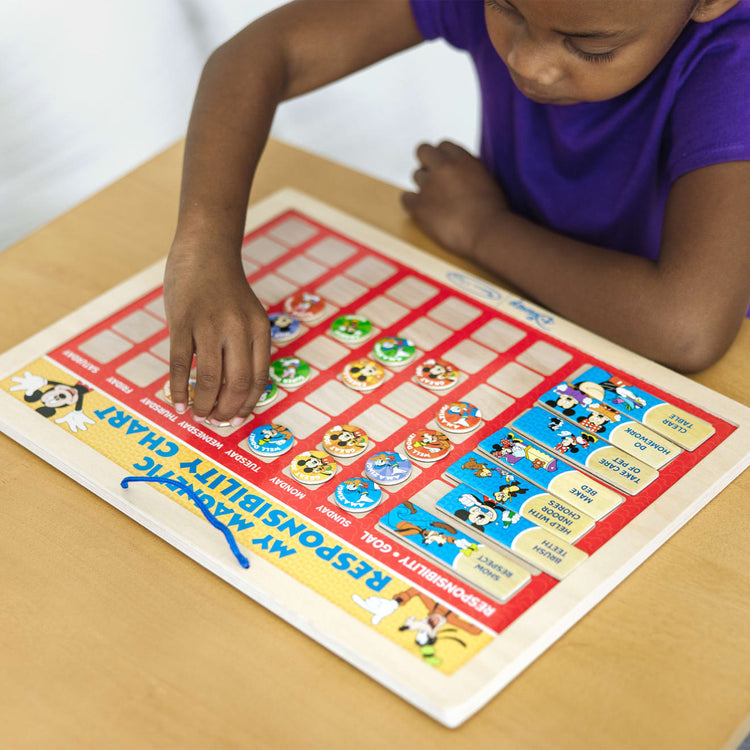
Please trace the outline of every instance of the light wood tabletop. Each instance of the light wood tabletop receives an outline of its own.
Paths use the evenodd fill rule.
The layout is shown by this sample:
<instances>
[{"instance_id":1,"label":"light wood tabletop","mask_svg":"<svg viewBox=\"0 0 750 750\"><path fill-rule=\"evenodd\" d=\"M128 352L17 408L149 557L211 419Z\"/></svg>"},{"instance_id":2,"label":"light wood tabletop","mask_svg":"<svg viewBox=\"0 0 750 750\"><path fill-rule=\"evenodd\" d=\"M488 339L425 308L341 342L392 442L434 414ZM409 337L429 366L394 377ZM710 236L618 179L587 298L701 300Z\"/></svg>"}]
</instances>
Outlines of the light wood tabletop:
<instances>
[{"instance_id":1,"label":"light wood tabletop","mask_svg":"<svg viewBox=\"0 0 750 750\"><path fill-rule=\"evenodd\" d=\"M474 717L456 730L445 729L5 436L0 436L0 581L0 745L4 748L160 748L456 748L722 748L750 711L750 474L746 471ZM0 255L0 352L10 348L166 254L175 226L182 153L180 143ZM294 187L429 252L448 257L420 233L400 207L398 189L281 143L269 143L252 194L253 202L285 186ZM694 379L750 407L750 324L747 320L727 356Z\"/></svg>"}]
</instances>

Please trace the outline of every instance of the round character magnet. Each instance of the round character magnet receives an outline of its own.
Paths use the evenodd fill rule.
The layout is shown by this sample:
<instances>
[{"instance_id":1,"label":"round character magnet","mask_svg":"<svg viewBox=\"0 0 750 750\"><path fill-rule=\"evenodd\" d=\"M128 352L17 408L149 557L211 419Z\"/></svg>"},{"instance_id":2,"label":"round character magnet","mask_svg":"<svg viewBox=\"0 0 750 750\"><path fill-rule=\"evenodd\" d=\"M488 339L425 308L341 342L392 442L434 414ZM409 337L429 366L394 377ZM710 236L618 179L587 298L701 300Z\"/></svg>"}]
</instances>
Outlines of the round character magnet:
<instances>
[{"instance_id":1,"label":"round character magnet","mask_svg":"<svg viewBox=\"0 0 750 750\"><path fill-rule=\"evenodd\" d=\"M367 339L372 334L372 323L367 319L363 317L354 315L345 315L335 319L331 325L331 333L337 339L346 343L353 344L358 344Z\"/></svg>"},{"instance_id":2,"label":"round character magnet","mask_svg":"<svg viewBox=\"0 0 750 750\"><path fill-rule=\"evenodd\" d=\"M353 477L338 484L334 493L334 499L337 505L347 511L355 513L369 511L379 504L382 498L382 490L370 479L363 477Z\"/></svg>"},{"instance_id":3,"label":"round character magnet","mask_svg":"<svg viewBox=\"0 0 750 750\"><path fill-rule=\"evenodd\" d=\"M285 453L290 450L294 442L292 435L288 428L278 424L272 423L259 426L253 429L248 436L247 440L249 448L255 453L260 456L269 457L274 457Z\"/></svg>"},{"instance_id":4,"label":"round character magnet","mask_svg":"<svg viewBox=\"0 0 750 750\"><path fill-rule=\"evenodd\" d=\"M383 367L377 363L366 358L362 358L346 364L341 373L343 382L352 389L360 391L370 391L382 384L385 378L385 371Z\"/></svg>"},{"instance_id":5,"label":"round character magnet","mask_svg":"<svg viewBox=\"0 0 750 750\"><path fill-rule=\"evenodd\" d=\"M325 312L325 303L323 299L316 294L304 291L300 291L286 298L283 303L283 308L286 312L300 320L306 322L310 322L318 319Z\"/></svg>"},{"instance_id":6,"label":"round character magnet","mask_svg":"<svg viewBox=\"0 0 750 750\"><path fill-rule=\"evenodd\" d=\"M291 356L282 358L272 361L270 369L270 379L279 386L290 388L295 388L300 386L307 381L310 375L310 367L307 362L296 357Z\"/></svg>"},{"instance_id":7,"label":"round character magnet","mask_svg":"<svg viewBox=\"0 0 750 750\"><path fill-rule=\"evenodd\" d=\"M418 383L424 387L431 390L443 390L451 387L457 383L459 379L459 371L453 364L445 360L433 358L428 358L417 365L415 376Z\"/></svg>"},{"instance_id":8,"label":"round character magnet","mask_svg":"<svg viewBox=\"0 0 750 750\"><path fill-rule=\"evenodd\" d=\"M327 431L323 437L322 443L325 450L332 455L339 457L353 457L358 455L365 451L368 443L368 438L363 429L353 425L337 425Z\"/></svg>"},{"instance_id":9,"label":"round character magnet","mask_svg":"<svg viewBox=\"0 0 750 750\"><path fill-rule=\"evenodd\" d=\"M383 485L388 485L397 484L404 481L410 476L412 469L412 465L408 458L396 452L386 451L382 451L373 455L367 460L365 469L367 476L377 483Z\"/></svg>"},{"instance_id":10,"label":"round character magnet","mask_svg":"<svg viewBox=\"0 0 750 750\"><path fill-rule=\"evenodd\" d=\"M336 473L337 469L337 465L331 456L321 451L312 450L304 452L295 456L290 465L290 473L297 480L306 484L321 484L332 478Z\"/></svg>"},{"instance_id":11,"label":"round character magnet","mask_svg":"<svg viewBox=\"0 0 750 750\"><path fill-rule=\"evenodd\" d=\"M380 339L376 342L373 349L373 353L376 359L387 365L398 366L404 365L413 359L416 353L416 347L414 343L408 339L396 337L388 337Z\"/></svg>"},{"instance_id":12,"label":"round character magnet","mask_svg":"<svg viewBox=\"0 0 750 750\"><path fill-rule=\"evenodd\" d=\"M194 400L194 395L196 383L196 377L190 377L188 383L188 406L192 404ZM165 398L172 403L170 380L167 380L162 387L162 390Z\"/></svg>"},{"instance_id":13,"label":"round character magnet","mask_svg":"<svg viewBox=\"0 0 750 750\"><path fill-rule=\"evenodd\" d=\"M271 379L267 384L256 405L258 407L264 407L270 405L276 398L278 394L278 386Z\"/></svg>"},{"instance_id":14,"label":"round character magnet","mask_svg":"<svg viewBox=\"0 0 750 750\"><path fill-rule=\"evenodd\" d=\"M440 408L436 416L436 421L441 428L449 432L460 433L465 433L470 432L478 427L482 419L480 410L476 407L469 403L461 401L443 404Z\"/></svg>"},{"instance_id":15,"label":"round character magnet","mask_svg":"<svg viewBox=\"0 0 750 750\"><path fill-rule=\"evenodd\" d=\"M273 313L268 316L271 326L270 332L272 342L279 343L292 339L298 334L300 327L300 323L298 319L287 313Z\"/></svg>"},{"instance_id":16,"label":"round character magnet","mask_svg":"<svg viewBox=\"0 0 750 750\"><path fill-rule=\"evenodd\" d=\"M409 457L416 460L424 462L435 462L445 457L451 451L451 444L447 436L442 431L422 428L412 433L405 440L404 450Z\"/></svg>"}]
</instances>

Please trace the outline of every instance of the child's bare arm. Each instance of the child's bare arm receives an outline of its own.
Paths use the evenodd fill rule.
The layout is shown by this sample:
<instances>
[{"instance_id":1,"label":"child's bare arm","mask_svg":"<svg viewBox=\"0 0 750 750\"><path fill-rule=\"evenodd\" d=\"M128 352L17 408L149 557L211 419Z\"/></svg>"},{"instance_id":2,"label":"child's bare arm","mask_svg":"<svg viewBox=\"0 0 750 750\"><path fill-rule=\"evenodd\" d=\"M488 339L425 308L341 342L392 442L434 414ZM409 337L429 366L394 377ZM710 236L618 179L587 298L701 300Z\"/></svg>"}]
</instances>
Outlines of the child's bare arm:
<instances>
[{"instance_id":1,"label":"child's bare arm","mask_svg":"<svg viewBox=\"0 0 750 750\"><path fill-rule=\"evenodd\" d=\"M422 145L417 153L423 166L415 175L419 191L404 195L404 204L425 231L450 250L469 257L554 311L624 346L681 371L699 371L716 361L732 343L750 302L750 162L723 163L690 172L676 181L669 195L662 236L660 256L658 262L573 240L537 225L511 212L499 187L479 161L454 144L442 144L437 148Z\"/></svg>"},{"instance_id":2,"label":"child's bare arm","mask_svg":"<svg viewBox=\"0 0 750 750\"><path fill-rule=\"evenodd\" d=\"M422 40L407 0L341 2L336 0L297 0L256 21L215 51L206 63L196 97L187 137L178 225L165 273L165 301L170 328L170 378L173 400L181 412L187 403L187 388L192 359L196 354L197 374L193 411L196 418L223 421L247 417L261 394L269 372L269 328L267 315L245 281L240 258L244 219L252 179L278 103L326 84Z\"/></svg>"}]
</instances>

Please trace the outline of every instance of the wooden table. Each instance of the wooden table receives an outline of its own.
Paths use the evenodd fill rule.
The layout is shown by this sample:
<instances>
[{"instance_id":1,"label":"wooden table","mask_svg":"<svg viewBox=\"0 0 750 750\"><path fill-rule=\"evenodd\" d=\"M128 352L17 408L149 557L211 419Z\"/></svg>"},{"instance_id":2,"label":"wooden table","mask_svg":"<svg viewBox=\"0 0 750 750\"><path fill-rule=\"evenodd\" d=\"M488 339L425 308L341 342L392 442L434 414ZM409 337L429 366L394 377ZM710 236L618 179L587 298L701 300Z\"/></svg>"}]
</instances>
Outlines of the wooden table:
<instances>
[{"instance_id":1,"label":"wooden table","mask_svg":"<svg viewBox=\"0 0 750 750\"><path fill-rule=\"evenodd\" d=\"M441 727L6 437L0 435L0 539L0 746L7 748L161 748L458 748L721 748L750 709L750 472L746 472L472 719L456 731ZM0 255L0 351L9 348L167 253L175 225L181 158L180 143ZM398 189L279 143L269 144L252 194L255 201L284 186L293 186L413 244L441 254L408 220L398 201ZM738 340L723 360L695 379L750 406L750 322L745 321Z\"/></svg>"}]
</instances>

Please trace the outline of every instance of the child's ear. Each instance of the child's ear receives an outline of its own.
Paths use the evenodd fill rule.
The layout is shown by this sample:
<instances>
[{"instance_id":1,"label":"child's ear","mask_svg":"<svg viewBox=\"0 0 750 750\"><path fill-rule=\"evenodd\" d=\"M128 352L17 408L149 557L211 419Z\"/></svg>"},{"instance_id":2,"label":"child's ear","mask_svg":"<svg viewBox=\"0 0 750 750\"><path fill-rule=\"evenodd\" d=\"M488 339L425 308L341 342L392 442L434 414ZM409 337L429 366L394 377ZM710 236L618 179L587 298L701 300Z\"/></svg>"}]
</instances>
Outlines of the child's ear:
<instances>
[{"instance_id":1,"label":"child's ear","mask_svg":"<svg viewBox=\"0 0 750 750\"><path fill-rule=\"evenodd\" d=\"M690 19L701 24L702 23L712 21L719 17L736 5L740 0L700 0Z\"/></svg>"}]
</instances>

